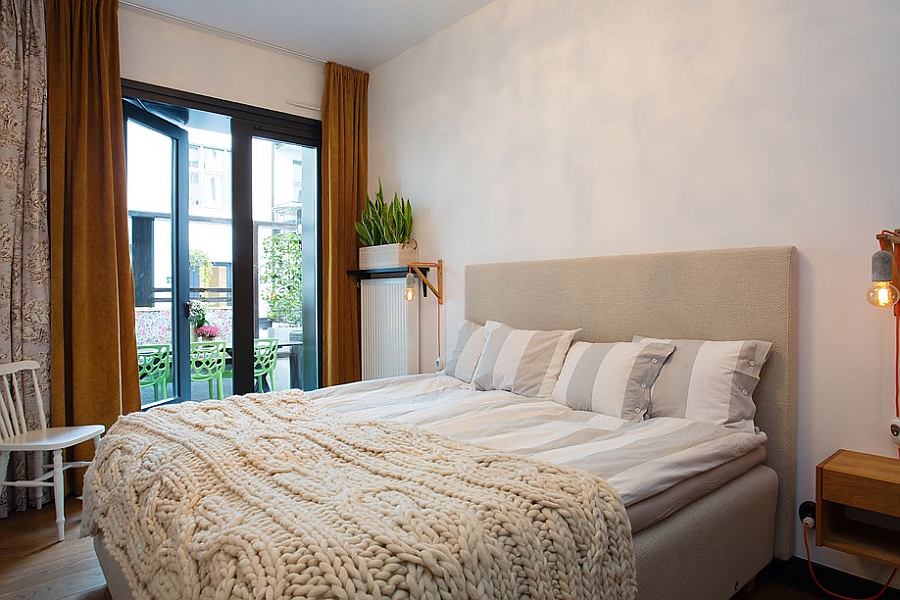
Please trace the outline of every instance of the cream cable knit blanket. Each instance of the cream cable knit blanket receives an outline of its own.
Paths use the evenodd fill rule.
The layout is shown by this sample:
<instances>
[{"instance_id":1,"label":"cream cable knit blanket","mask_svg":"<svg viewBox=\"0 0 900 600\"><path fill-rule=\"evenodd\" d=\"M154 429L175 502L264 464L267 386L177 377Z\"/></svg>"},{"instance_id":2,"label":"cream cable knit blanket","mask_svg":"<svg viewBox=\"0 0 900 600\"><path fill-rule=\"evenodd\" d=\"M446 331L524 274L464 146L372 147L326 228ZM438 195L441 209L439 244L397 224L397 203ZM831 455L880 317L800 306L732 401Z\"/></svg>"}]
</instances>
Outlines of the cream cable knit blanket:
<instances>
[{"instance_id":1,"label":"cream cable knit blanket","mask_svg":"<svg viewBox=\"0 0 900 600\"><path fill-rule=\"evenodd\" d=\"M311 405L301 391L287 391L164 407L120 418L107 434L85 479L83 535L103 534L109 552L121 565L136 598L172 599L393 598L476 599L549 598L632 599L636 590L630 526L618 495L605 483L585 473L469 445L408 426L383 422L356 422Z\"/></svg>"}]
</instances>

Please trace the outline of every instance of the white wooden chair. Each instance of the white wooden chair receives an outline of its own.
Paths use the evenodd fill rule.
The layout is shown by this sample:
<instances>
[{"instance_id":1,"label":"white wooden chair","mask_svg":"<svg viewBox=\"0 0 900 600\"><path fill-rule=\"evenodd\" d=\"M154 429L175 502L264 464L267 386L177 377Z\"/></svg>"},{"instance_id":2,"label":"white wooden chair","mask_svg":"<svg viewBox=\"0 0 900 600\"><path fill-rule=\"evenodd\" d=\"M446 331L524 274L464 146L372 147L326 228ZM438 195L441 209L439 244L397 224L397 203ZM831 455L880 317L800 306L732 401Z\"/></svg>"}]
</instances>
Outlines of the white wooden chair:
<instances>
[{"instance_id":1,"label":"white wooden chair","mask_svg":"<svg viewBox=\"0 0 900 600\"><path fill-rule=\"evenodd\" d=\"M93 438L96 450L101 435L105 430L104 425L94 425L47 428L45 414L37 376L40 365L35 361L22 361L0 365L0 495L6 486L34 488L53 487L59 541L65 540L64 495L63 472L68 468L89 466L90 462L83 461L63 463L62 454L64 449ZM34 452L35 479L10 481L6 480L10 454L15 451ZM23 396L31 396L37 404L40 429L28 430L26 423ZM44 473L43 456L45 451L53 451L53 469ZM39 493L38 507L42 504Z\"/></svg>"}]
</instances>

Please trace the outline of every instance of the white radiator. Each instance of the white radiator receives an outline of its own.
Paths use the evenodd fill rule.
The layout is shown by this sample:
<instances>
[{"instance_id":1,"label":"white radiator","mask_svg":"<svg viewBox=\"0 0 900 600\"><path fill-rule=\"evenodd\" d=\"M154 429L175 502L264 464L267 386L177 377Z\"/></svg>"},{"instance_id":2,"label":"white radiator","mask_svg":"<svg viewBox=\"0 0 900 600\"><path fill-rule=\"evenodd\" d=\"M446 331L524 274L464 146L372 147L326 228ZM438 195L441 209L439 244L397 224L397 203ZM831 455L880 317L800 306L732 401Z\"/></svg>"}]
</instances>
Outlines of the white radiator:
<instances>
[{"instance_id":1,"label":"white radiator","mask_svg":"<svg viewBox=\"0 0 900 600\"><path fill-rule=\"evenodd\" d=\"M405 300L406 281L404 277L385 279L365 279L360 281L361 295L361 363L363 380L419 373L418 334L418 297L410 303Z\"/></svg>"}]
</instances>

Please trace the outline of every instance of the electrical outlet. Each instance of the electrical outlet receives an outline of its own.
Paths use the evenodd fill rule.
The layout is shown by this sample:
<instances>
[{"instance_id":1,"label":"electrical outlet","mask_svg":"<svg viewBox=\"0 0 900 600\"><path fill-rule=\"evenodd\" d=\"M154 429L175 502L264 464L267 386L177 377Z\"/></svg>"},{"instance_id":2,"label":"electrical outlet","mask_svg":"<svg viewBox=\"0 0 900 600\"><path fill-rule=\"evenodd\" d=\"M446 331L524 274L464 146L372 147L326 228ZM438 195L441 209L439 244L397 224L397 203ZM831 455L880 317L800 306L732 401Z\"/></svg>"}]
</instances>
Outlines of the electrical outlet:
<instances>
[{"instance_id":1,"label":"electrical outlet","mask_svg":"<svg viewBox=\"0 0 900 600\"><path fill-rule=\"evenodd\" d=\"M896 418L891 421L890 427L890 431L893 442L899 446L900 446L900 418Z\"/></svg>"},{"instance_id":2,"label":"electrical outlet","mask_svg":"<svg viewBox=\"0 0 900 600\"><path fill-rule=\"evenodd\" d=\"M440 370L444 368L443 359L442 357L437 357L435 361L435 368L436 370Z\"/></svg>"},{"instance_id":3,"label":"electrical outlet","mask_svg":"<svg viewBox=\"0 0 900 600\"><path fill-rule=\"evenodd\" d=\"M799 507L799 516L804 525L811 529L815 528L816 506L815 502L811 501L803 501Z\"/></svg>"}]
</instances>

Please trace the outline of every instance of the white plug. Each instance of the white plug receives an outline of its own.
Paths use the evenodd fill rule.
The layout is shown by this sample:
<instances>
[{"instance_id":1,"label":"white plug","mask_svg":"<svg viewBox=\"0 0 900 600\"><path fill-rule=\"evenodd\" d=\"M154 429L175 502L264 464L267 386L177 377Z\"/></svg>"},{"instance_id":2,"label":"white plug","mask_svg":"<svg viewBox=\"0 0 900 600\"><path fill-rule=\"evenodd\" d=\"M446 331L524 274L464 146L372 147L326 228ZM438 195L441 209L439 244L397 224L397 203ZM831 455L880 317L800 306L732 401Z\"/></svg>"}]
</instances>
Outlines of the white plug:
<instances>
[{"instance_id":1,"label":"white plug","mask_svg":"<svg viewBox=\"0 0 900 600\"><path fill-rule=\"evenodd\" d=\"M816 506L814 501L803 501L799 508L799 515L803 524L806 529L815 529L815 522Z\"/></svg>"},{"instance_id":2,"label":"white plug","mask_svg":"<svg viewBox=\"0 0 900 600\"><path fill-rule=\"evenodd\" d=\"M893 442L899 446L900 446L900 418L896 418L891 421L890 426L890 432Z\"/></svg>"}]
</instances>

